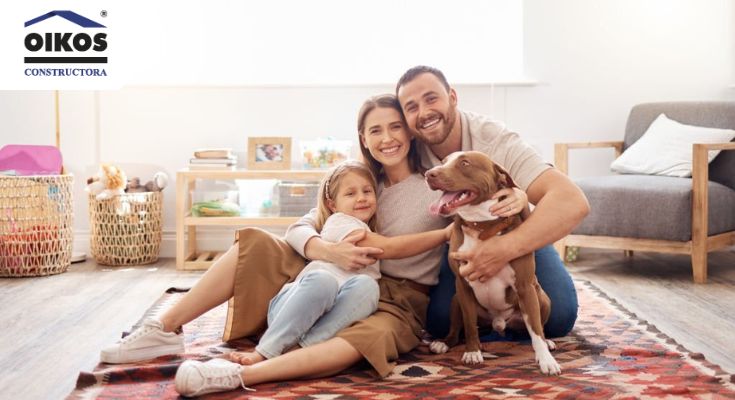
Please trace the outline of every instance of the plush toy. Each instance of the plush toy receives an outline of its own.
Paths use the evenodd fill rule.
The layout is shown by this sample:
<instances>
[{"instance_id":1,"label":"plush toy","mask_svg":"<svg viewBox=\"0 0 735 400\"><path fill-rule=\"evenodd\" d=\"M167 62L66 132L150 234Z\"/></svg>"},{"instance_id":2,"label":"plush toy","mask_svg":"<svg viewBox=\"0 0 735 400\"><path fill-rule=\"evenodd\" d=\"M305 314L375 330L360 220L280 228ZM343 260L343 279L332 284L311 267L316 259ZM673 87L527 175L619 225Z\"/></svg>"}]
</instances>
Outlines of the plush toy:
<instances>
[{"instance_id":1,"label":"plush toy","mask_svg":"<svg viewBox=\"0 0 735 400\"><path fill-rule=\"evenodd\" d=\"M137 177L132 177L128 182L127 186L125 190L126 193L136 193L145 192L147 191L145 187L144 186L140 184L140 179Z\"/></svg>"},{"instance_id":2,"label":"plush toy","mask_svg":"<svg viewBox=\"0 0 735 400\"><path fill-rule=\"evenodd\" d=\"M167 186L168 182L168 176L163 172L157 172L153 177L153 179L145 184L146 191L154 192L163 190Z\"/></svg>"},{"instance_id":3,"label":"plush toy","mask_svg":"<svg viewBox=\"0 0 735 400\"><path fill-rule=\"evenodd\" d=\"M166 174L162 172L159 172L154 175L152 180L147 182L144 186L140 184L140 178L136 177L131 178L128 182L127 187L125 190L127 193L150 192L155 192L163 190L167 186L168 178Z\"/></svg>"},{"instance_id":4,"label":"plush toy","mask_svg":"<svg viewBox=\"0 0 735 400\"><path fill-rule=\"evenodd\" d=\"M127 177L123 171L116 166L103 164L97 174L88 180L87 191L95 196L97 200L105 200L124 193L127 181Z\"/></svg>"}]
</instances>

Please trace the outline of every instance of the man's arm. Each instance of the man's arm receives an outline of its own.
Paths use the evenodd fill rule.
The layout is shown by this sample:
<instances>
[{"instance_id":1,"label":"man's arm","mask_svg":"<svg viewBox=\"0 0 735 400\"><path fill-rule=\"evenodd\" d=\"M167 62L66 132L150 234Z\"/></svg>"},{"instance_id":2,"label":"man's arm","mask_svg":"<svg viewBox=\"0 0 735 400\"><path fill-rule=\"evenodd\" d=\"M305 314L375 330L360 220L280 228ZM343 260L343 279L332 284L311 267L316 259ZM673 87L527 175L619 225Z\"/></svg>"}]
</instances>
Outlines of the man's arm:
<instances>
[{"instance_id":1,"label":"man's arm","mask_svg":"<svg viewBox=\"0 0 735 400\"><path fill-rule=\"evenodd\" d=\"M376 262L374 255L382 253L382 249L369 247L357 247L356 243L365 237L365 231L352 233L339 242L333 243L323 240L315 229L316 221L316 209L312 209L309 214L305 215L289 227L286 233L286 242L306 259L327 261L348 270L354 270L361 269Z\"/></svg>"},{"instance_id":2,"label":"man's arm","mask_svg":"<svg viewBox=\"0 0 735 400\"><path fill-rule=\"evenodd\" d=\"M470 280L478 279L483 282L493 276L509 261L563 238L573 230L589 212L589 204L583 192L567 176L552 168L541 173L529 186L527 192L529 201L536 206L530 217L517 228L505 235L493 237L483 242L471 252L455 252L449 256L469 262L460 268L460 274Z\"/></svg>"}]
</instances>

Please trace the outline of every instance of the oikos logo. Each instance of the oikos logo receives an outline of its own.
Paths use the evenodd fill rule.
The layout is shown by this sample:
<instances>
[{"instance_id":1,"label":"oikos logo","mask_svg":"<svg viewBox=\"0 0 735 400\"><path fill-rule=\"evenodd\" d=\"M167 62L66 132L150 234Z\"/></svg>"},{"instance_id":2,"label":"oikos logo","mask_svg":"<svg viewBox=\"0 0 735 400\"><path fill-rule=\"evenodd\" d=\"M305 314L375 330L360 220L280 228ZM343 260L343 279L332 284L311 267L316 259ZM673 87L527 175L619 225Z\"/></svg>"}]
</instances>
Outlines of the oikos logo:
<instances>
[{"instance_id":1,"label":"oikos logo","mask_svg":"<svg viewBox=\"0 0 735 400\"><path fill-rule=\"evenodd\" d=\"M79 33L75 34L69 33L52 33L48 32L43 35L36 33L30 33L25 38L25 48L32 52L37 52L43 48L46 52L69 52L73 51L82 52L87 52L91 47L93 51L99 52L103 51L107 48L106 33L98 33L91 37L85 33Z\"/></svg>"},{"instance_id":2,"label":"oikos logo","mask_svg":"<svg viewBox=\"0 0 735 400\"><path fill-rule=\"evenodd\" d=\"M107 28L99 23L70 10L54 10L25 22L25 28L33 27L38 29L40 23L53 17L60 18L74 24L76 28L63 31L52 31L35 29L35 31L26 34L24 40L24 48L33 55L25 56L24 60L26 64L53 63L82 63L107 64L107 58L104 51L108 48L107 32L99 30ZM105 11L100 15L106 15Z\"/></svg>"}]
</instances>

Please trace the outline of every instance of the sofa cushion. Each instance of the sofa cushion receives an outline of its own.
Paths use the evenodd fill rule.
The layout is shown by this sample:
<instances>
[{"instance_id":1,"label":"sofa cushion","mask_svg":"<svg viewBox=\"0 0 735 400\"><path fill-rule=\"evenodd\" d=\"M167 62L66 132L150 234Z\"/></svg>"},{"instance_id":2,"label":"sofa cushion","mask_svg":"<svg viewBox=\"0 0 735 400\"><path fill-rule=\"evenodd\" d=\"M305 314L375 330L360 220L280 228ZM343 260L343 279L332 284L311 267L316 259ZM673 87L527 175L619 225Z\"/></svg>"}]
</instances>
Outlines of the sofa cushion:
<instances>
[{"instance_id":1,"label":"sofa cushion","mask_svg":"<svg viewBox=\"0 0 735 400\"><path fill-rule=\"evenodd\" d=\"M623 149L625 150L638 140L645 132L651 124L661 113L665 113L670 118L684 124L725 129L735 129L735 102L708 101L706 102L666 102L638 104L631 109L627 122ZM709 165L709 177L711 181L721 183L735 190L735 175L731 172L735 170L735 151L722 151Z\"/></svg>"},{"instance_id":2,"label":"sofa cushion","mask_svg":"<svg viewBox=\"0 0 735 400\"><path fill-rule=\"evenodd\" d=\"M657 175L680 177L692 177L693 143L723 143L730 142L735 136L735 130L704 127L683 124L668 118L663 112L650 126L643 136L622 153L622 155L612 162L611 169L619 173ZM720 150L708 151L708 164L719 154Z\"/></svg>"},{"instance_id":3,"label":"sofa cushion","mask_svg":"<svg viewBox=\"0 0 735 400\"><path fill-rule=\"evenodd\" d=\"M691 240L692 179L687 178L641 175L614 175L609 176L581 178L574 181L584 192L590 202L591 212L573 232L573 234L656 239L662 240L685 241ZM709 181L709 208L708 229L709 235L735 230L735 191L726 186Z\"/></svg>"}]
</instances>

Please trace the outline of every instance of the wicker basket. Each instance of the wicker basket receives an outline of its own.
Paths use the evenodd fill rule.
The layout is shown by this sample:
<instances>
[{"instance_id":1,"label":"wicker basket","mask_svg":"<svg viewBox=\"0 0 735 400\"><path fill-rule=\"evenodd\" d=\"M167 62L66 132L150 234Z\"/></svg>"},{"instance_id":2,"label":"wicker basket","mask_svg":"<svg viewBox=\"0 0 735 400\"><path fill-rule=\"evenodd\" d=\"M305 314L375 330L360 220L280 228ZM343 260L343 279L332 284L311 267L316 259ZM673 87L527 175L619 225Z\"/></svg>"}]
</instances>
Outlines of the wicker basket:
<instances>
[{"instance_id":1,"label":"wicker basket","mask_svg":"<svg viewBox=\"0 0 735 400\"><path fill-rule=\"evenodd\" d=\"M89 208L91 231L91 254L99 264L119 266L126 265L135 265L152 263L158 260L162 233L162 202L163 196L161 192L147 192L118 195L111 199L99 201L93 196L89 196Z\"/></svg>"},{"instance_id":2,"label":"wicker basket","mask_svg":"<svg viewBox=\"0 0 735 400\"><path fill-rule=\"evenodd\" d=\"M44 276L65 272L70 265L73 237L73 200L72 195L73 175L49 175L47 176L0 177L0 277L15 277Z\"/></svg>"}]
</instances>

